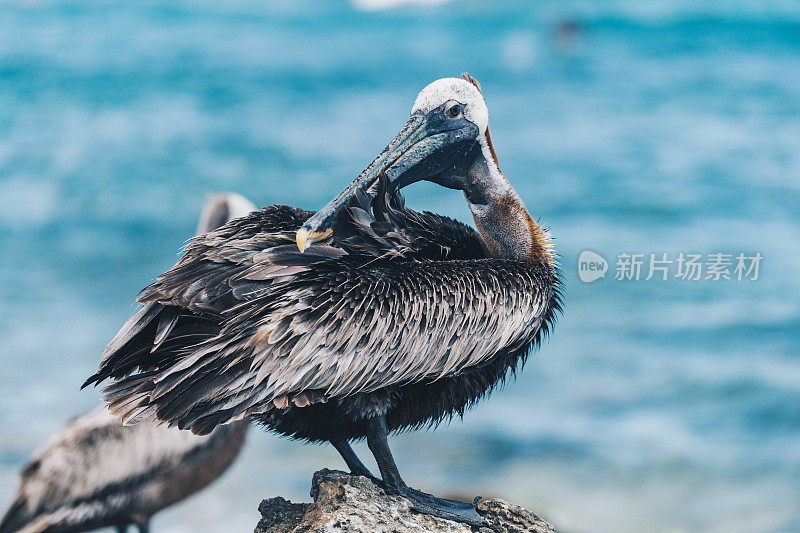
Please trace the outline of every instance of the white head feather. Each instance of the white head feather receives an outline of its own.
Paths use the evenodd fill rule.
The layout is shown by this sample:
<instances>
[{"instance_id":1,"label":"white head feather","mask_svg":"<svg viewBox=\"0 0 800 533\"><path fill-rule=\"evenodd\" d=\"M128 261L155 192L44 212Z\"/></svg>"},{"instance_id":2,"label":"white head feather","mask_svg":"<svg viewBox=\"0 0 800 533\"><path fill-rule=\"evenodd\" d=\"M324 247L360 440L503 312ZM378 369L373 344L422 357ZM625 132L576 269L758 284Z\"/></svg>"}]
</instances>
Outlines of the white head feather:
<instances>
[{"instance_id":1,"label":"white head feather","mask_svg":"<svg viewBox=\"0 0 800 533\"><path fill-rule=\"evenodd\" d=\"M481 92L471 83L465 80L457 78L440 78L427 86L418 94L411 113L419 112L426 113L436 108L450 100L455 100L464 106L463 114L466 119L478 126L481 135L484 135L488 127L488 110Z\"/></svg>"}]
</instances>

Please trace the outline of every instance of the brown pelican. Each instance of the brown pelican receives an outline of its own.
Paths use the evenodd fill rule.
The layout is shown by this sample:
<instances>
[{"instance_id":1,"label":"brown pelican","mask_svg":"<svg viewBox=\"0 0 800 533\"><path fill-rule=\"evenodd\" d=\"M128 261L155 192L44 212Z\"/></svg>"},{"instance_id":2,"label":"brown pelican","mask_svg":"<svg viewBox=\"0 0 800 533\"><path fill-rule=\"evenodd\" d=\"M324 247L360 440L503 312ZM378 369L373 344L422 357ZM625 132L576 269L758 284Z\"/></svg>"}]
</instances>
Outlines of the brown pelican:
<instances>
[{"instance_id":1,"label":"brown pelican","mask_svg":"<svg viewBox=\"0 0 800 533\"><path fill-rule=\"evenodd\" d=\"M387 442L387 433L435 425L463 412L521 366L529 352L550 329L559 306L559 281L548 234L533 219L500 169L488 130L488 111L478 83L467 75L434 81L418 95L406 126L347 189L317 213L276 205L237 220L192 242L175 266L142 291L138 299L142 306L104 350L100 368L84 385L114 379L104 392L110 408L129 422L159 420L203 435L228 422L252 416L274 432L311 442L331 441L354 473L370 475L348 443L366 437L387 492L407 498L417 511L472 524L482 523L473 503L440 499L408 487L399 474ZM464 192L478 231L446 217L405 209L399 189L422 179Z\"/></svg>"},{"instance_id":2,"label":"brown pelican","mask_svg":"<svg viewBox=\"0 0 800 533\"><path fill-rule=\"evenodd\" d=\"M167 426L143 423L127 428L105 408L99 408L74 419L38 451L22 471L20 487L0 523L0 533L61 533L87 531L107 526L114 526L124 532L129 524L136 524L140 532L147 532L149 519L154 513L199 491L220 476L237 456L245 439L248 421L240 421L217 428L207 436L199 436ZM201 217L197 233L204 233L255 209L254 205L237 193L219 194L209 200Z\"/></svg>"}]
</instances>

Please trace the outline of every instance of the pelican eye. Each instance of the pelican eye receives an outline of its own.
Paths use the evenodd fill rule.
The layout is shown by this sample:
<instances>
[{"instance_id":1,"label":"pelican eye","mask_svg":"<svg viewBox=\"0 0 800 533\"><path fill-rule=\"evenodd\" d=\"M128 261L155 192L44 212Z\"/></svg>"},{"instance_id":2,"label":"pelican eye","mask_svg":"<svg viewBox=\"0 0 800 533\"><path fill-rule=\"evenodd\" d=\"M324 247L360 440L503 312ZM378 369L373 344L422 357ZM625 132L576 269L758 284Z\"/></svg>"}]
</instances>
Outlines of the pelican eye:
<instances>
[{"instance_id":1,"label":"pelican eye","mask_svg":"<svg viewBox=\"0 0 800 533\"><path fill-rule=\"evenodd\" d=\"M462 114L463 106L458 103L454 103L446 108L445 113L448 117L453 118L458 118Z\"/></svg>"}]
</instances>

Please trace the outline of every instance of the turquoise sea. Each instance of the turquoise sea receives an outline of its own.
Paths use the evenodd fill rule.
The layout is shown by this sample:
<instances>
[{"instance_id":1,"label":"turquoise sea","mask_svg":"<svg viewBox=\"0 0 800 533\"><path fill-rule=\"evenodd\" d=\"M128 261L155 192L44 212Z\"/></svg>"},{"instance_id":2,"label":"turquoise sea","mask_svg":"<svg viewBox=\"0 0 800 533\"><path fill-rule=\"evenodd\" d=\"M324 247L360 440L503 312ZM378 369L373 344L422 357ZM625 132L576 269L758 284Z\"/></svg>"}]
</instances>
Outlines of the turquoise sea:
<instances>
[{"instance_id":1,"label":"turquoise sea","mask_svg":"<svg viewBox=\"0 0 800 533\"><path fill-rule=\"evenodd\" d=\"M641 1L604 0L515 2L362 0L339 2L7 0L0 2L0 506L7 504L20 466L65 420L97 404L100 391L77 389L98 364L100 350L128 317L137 291L174 262L208 193L235 190L261 205L284 203L318 209L360 171L404 123L418 90L436 78L468 71L483 83L501 167L536 217L553 231L565 279L565 311L553 334L517 379L447 428L395 437L396 457L410 484L441 493L494 495L526 505L568 532L800 532L800 6L797 2ZM249 531L256 525L258 501L273 494L307 501L311 473L322 467L343 467L333 448L302 445L254 430L239 462L210 490L156 517L153 526L159 532ZM649 253L674 259L681 253L762 255L758 279L688 280L647 276ZM461 195L425 183L406 189L407 204L470 220ZM587 284L578 278L578 255L590 249L609 261L606 277ZM618 255L645 254L641 280L615 280Z\"/></svg>"}]
</instances>

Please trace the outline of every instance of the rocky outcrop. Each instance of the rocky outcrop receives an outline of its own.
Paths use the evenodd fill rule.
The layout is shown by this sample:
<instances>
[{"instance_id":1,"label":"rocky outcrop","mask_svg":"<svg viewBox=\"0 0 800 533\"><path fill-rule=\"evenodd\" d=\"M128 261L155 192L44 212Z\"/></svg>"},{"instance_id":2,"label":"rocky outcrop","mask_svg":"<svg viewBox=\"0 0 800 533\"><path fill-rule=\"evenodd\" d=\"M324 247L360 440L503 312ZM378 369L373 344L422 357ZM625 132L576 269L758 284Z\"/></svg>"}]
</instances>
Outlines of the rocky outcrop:
<instances>
[{"instance_id":1,"label":"rocky outcrop","mask_svg":"<svg viewBox=\"0 0 800 533\"><path fill-rule=\"evenodd\" d=\"M480 499L477 509L486 523L481 527L475 527L418 513L412 510L405 499L389 495L380 487L367 478L325 469L314 473L311 492L314 503L293 503L280 497L263 500L259 507L262 517L254 533L418 533L422 532L475 533L509 532L554 533L554 527L526 509L499 499Z\"/></svg>"}]
</instances>

